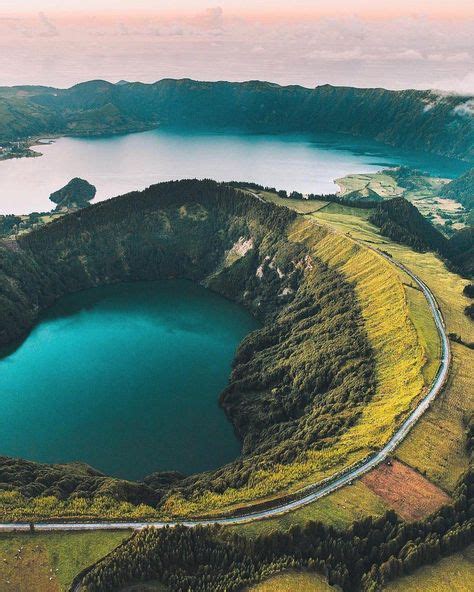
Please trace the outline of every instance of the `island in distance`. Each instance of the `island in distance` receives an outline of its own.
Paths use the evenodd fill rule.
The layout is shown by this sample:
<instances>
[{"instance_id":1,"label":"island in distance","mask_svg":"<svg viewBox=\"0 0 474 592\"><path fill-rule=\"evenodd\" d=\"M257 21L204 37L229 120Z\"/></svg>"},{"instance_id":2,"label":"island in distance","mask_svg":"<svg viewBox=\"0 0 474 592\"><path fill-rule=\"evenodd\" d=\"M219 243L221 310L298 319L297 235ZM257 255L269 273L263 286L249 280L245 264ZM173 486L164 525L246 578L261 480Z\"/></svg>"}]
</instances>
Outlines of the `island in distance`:
<instances>
[{"instance_id":1,"label":"island in distance","mask_svg":"<svg viewBox=\"0 0 474 592\"><path fill-rule=\"evenodd\" d=\"M57 204L55 211L59 211L80 209L87 206L91 200L96 196L96 187L83 179L76 177L71 180L62 188L52 193L49 198L53 203Z\"/></svg>"}]
</instances>

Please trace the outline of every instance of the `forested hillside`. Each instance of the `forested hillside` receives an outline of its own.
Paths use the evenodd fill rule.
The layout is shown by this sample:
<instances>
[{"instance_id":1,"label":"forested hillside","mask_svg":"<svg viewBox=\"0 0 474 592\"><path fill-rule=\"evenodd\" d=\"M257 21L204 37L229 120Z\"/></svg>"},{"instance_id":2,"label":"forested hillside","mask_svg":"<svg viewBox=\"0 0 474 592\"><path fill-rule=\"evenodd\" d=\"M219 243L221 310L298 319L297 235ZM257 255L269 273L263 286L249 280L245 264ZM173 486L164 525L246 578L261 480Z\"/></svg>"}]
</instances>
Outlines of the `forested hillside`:
<instances>
[{"instance_id":1,"label":"forested hillside","mask_svg":"<svg viewBox=\"0 0 474 592\"><path fill-rule=\"evenodd\" d=\"M431 250L447 256L448 251L448 240L438 230L434 228L430 222L421 215L416 207L402 197L399 197L379 203L371 214L369 220L381 229L381 233L392 239L408 245L418 251Z\"/></svg>"},{"instance_id":2,"label":"forested hillside","mask_svg":"<svg viewBox=\"0 0 474 592\"><path fill-rule=\"evenodd\" d=\"M449 240L450 258L457 267L468 277L474 277L474 226L469 226L459 231Z\"/></svg>"},{"instance_id":3,"label":"forested hillside","mask_svg":"<svg viewBox=\"0 0 474 592\"><path fill-rule=\"evenodd\" d=\"M463 275L470 277L474 274L474 229L471 225L456 232L449 240L431 224L429 220L422 216L415 206L403 198L399 197L379 203L373 210L369 218L371 222L380 228L382 234L396 241L407 245L417 251L433 251L442 256L453 270Z\"/></svg>"},{"instance_id":4,"label":"forested hillside","mask_svg":"<svg viewBox=\"0 0 474 592\"><path fill-rule=\"evenodd\" d=\"M51 495L57 498L107 496L134 503L142 502L155 507L165 503L170 492L189 503L201 495L217 494L251 484L256 472L267 466L286 466L305 459L307 449L320 450L331 446L356 422L375 390L374 360L353 288L340 273L309 254L306 245L285 239L296 213L259 201L235 189L210 181L183 181L163 184L97 204L59 219L0 248L0 341L7 345L28 332L42 310L64 294L105 283L178 277L192 279L246 306L263 321L263 328L250 334L238 348L228 386L220 401L242 441L242 457L217 471L185 478L176 474L153 474L138 485L122 482L79 467L56 467L0 458L0 485L28 497Z\"/></svg>"},{"instance_id":5,"label":"forested hillside","mask_svg":"<svg viewBox=\"0 0 474 592\"><path fill-rule=\"evenodd\" d=\"M326 85L310 89L297 86L282 87L276 84L255 81L240 83L164 79L153 84L123 83L116 85L103 81L85 82L66 90L41 87L0 88L0 142L42 134L96 134L143 130L159 126L181 126L191 129L234 129L252 132L280 133L285 132L339 132L368 137L391 145L474 161L474 120L468 106L473 97L457 95L440 96L433 91L362 89Z\"/></svg>"},{"instance_id":6,"label":"forested hillside","mask_svg":"<svg viewBox=\"0 0 474 592\"><path fill-rule=\"evenodd\" d=\"M164 583L171 592L236 592L275 573L290 569L305 569L317 571L327 577L330 584L337 586L345 592L377 592L387 583L403 575L412 573L420 566L433 563L440 559L468 546L474 539L473 504L474 498L474 476L471 470L461 479L454 496L454 504L442 508L423 522L408 523L401 521L392 510L379 519L367 518L355 523L347 530L341 531L316 522L309 522L303 527L295 526L287 533L278 532L252 539L226 532L225 528L200 527L192 529L181 527L160 530L148 529L138 533L77 580L87 592L110 592L121 589L124 584L154 579Z\"/></svg>"},{"instance_id":7,"label":"forested hillside","mask_svg":"<svg viewBox=\"0 0 474 592\"><path fill-rule=\"evenodd\" d=\"M474 167L464 174L445 185L441 192L442 196L459 201L469 211L474 210Z\"/></svg>"}]
</instances>

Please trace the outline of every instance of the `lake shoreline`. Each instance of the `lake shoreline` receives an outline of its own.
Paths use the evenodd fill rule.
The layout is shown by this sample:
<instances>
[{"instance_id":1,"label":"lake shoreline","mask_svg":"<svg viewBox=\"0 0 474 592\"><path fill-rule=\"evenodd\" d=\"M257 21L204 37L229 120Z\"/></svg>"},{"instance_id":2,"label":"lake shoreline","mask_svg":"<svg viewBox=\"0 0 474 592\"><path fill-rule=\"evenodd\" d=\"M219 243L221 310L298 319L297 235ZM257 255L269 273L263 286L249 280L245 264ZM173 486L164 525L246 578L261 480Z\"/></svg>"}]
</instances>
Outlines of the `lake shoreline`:
<instances>
[{"instance_id":1,"label":"lake shoreline","mask_svg":"<svg viewBox=\"0 0 474 592\"><path fill-rule=\"evenodd\" d=\"M334 181L349 174L374 173L382 169L401 165L426 169L435 174L446 171L447 176L455 177L463 173L467 165L452 160L424 154L399 151L383 144L340 134L303 135L297 134L256 134L202 131L186 132L154 127L150 130L136 133L100 134L85 136L81 134L36 136L29 139L30 146L41 158L9 159L0 163L0 192L3 196L0 213L20 215L50 210L49 195L76 177L84 178L98 188L95 203L164 181L191 178L203 179L210 178L223 182L234 180L243 180L290 191L320 195L336 193L337 188Z\"/></svg>"}]
</instances>

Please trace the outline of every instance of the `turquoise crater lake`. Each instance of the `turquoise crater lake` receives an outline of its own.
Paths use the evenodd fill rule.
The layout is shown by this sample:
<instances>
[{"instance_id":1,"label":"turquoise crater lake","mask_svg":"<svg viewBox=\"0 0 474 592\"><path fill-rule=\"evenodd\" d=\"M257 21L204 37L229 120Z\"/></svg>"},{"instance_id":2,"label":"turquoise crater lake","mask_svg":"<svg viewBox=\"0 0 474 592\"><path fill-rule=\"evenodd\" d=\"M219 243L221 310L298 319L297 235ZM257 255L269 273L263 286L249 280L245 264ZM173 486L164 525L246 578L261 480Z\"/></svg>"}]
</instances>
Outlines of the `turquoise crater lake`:
<instances>
[{"instance_id":1,"label":"turquoise crater lake","mask_svg":"<svg viewBox=\"0 0 474 592\"><path fill-rule=\"evenodd\" d=\"M131 479L139 479L152 472L162 470L178 470L187 474L215 468L237 457L241 449L231 424L218 404L218 396L227 383L236 348L244 336L259 326L257 322L244 308L184 279L114 285L96 288L65 297L46 313L28 337L12 353L4 353L0 363L0 454L45 462L83 461L108 474Z\"/></svg>"}]
</instances>

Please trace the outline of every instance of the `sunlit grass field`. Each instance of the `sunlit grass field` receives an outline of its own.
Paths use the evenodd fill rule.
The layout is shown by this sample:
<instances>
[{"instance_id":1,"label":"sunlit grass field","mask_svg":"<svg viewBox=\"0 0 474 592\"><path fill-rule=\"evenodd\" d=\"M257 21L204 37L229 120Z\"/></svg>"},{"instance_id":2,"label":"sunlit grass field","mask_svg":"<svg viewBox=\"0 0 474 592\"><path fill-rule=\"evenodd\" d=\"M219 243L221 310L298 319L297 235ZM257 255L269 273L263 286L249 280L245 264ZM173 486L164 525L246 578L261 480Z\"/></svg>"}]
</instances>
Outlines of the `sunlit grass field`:
<instances>
[{"instance_id":1,"label":"sunlit grass field","mask_svg":"<svg viewBox=\"0 0 474 592\"><path fill-rule=\"evenodd\" d=\"M280 206L284 206L294 210L302 214L306 214L314 212L327 206L329 202L317 200L300 200L280 197L276 194L264 191L258 191L257 193L266 200Z\"/></svg>"},{"instance_id":2,"label":"sunlit grass field","mask_svg":"<svg viewBox=\"0 0 474 592\"><path fill-rule=\"evenodd\" d=\"M468 460L465 449L465 424L474 407L474 385L471 370L474 366L474 352L465 346L452 343L452 364L449 381L445 389L397 450L397 457L414 467L445 489L451 491L462 473L467 468ZM367 211L338 206L336 213L331 204L313 215L319 221L389 253L397 260L404 264L429 285L440 306L449 332L459 334L465 342L474 341L474 325L464 313L464 308L470 301L461 294L466 280L448 270L443 262L433 253L418 253L403 245L398 244L380 236L378 229L367 221ZM424 342L428 357L434 354L432 322L426 314L426 308L419 306L419 299L409 287L406 291L414 322ZM425 376L429 377L435 369L435 361L425 366Z\"/></svg>"},{"instance_id":3,"label":"sunlit grass field","mask_svg":"<svg viewBox=\"0 0 474 592\"><path fill-rule=\"evenodd\" d=\"M472 369L474 365L474 352L463 346L453 343L452 347L453 359L450 378L447 387L438 399L416 425L409 436L396 451L397 457L414 467L433 481L448 491L452 491L461 475L468 467L468 459L465 448L467 420L473 412L474 406L474 397L472 381Z\"/></svg>"},{"instance_id":4,"label":"sunlit grass field","mask_svg":"<svg viewBox=\"0 0 474 592\"><path fill-rule=\"evenodd\" d=\"M403 194L403 188L399 187L394 177L390 175L380 172L375 173L362 174L351 174L335 180L341 189L340 195L343 196L354 191L360 191L365 188L369 188L381 196L387 198Z\"/></svg>"},{"instance_id":5,"label":"sunlit grass field","mask_svg":"<svg viewBox=\"0 0 474 592\"><path fill-rule=\"evenodd\" d=\"M308 573L286 573L274 576L265 581L250 588L248 592L328 592L335 589L326 582L323 577L315 573Z\"/></svg>"},{"instance_id":6,"label":"sunlit grass field","mask_svg":"<svg viewBox=\"0 0 474 592\"><path fill-rule=\"evenodd\" d=\"M425 352L426 360L423 370L423 374L426 384L430 384L433 380L439 367L439 363L441 352L441 346L437 329L430 311L427 307L424 295L419 288L414 286L414 281L405 285L405 291L410 312L410 317L417 331L420 342Z\"/></svg>"},{"instance_id":7,"label":"sunlit grass field","mask_svg":"<svg viewBox=\"0 0 474 592\"><path fill-rule=\"evenodd\" d=\"M0 534L0 591L12 590L16 592L60 592L68 590L73 578L86 567L95 562L113 549L130 534L126 531L96 531L92 532L72 533Z\"/></svg>"},{"instance_id":8,"label":"sunlit grass field","mask_svg":"<svg viewBox=\"0 0 474 592\"><path fill-rule=\"evenodd\" d=\"M273 531L285 531L296 525L303 525L312 520L317 521L340 528L348 527L354 521L369 516L380 516L388 509L381 498L373 493L361 482L357 481L351 486L343 487L332 494L301 508L273 518L229 527L230 529L250 537L267 534Z\"/></svg>"},{"instance_id":9,"label":"sunlit grass field","mask_svg":"<svg viewBox=\"0 0 474 592\"><path fill-rule=\"evenodd\" d=\"M452 556L444 558L435 564L422 567L412 574L396 580L390 583L385 589L388 592L471 592L473 588L474 576L474 545L471 545L469 548Z\"/></svg>"}]
</instances>

